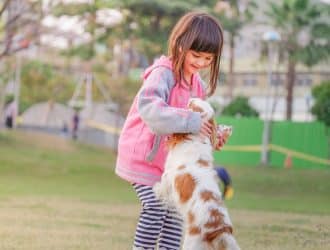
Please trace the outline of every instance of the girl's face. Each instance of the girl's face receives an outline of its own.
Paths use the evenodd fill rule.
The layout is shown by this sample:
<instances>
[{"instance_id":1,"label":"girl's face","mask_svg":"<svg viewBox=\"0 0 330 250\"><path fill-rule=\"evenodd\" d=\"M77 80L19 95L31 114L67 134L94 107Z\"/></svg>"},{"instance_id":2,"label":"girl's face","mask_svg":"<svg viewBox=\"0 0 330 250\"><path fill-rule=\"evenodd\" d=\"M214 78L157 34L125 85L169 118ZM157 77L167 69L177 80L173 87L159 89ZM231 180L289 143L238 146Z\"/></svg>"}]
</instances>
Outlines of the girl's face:
<instances>
[{"instance_id":1,"label":"girl's face","mask_svg":"<svg viewBox=\"0 0 330 250\"><path fill-rule=\"evenodd\" d=\"M193 50L188 50L185 57L183 67L183 71L184 77L189 83L192 75L192 74L196 73L201 70L205 68L209 67L212 62L214 57L213 53L202 52L198 52Z\"/></svg>"}]
</instances>

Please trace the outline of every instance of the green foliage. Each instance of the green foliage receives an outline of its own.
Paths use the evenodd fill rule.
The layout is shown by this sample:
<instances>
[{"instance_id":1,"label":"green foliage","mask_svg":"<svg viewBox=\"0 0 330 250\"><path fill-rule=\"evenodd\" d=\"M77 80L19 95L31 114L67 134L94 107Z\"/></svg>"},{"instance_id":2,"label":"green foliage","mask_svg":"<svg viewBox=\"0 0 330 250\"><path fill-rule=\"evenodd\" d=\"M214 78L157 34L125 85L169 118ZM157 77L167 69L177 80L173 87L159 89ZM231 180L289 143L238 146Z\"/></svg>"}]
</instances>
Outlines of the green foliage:
<instances>
[{"instance_id":1,"label":"green foliage","mask_svg":"<svg viewBox=\"0 0 330 250\"><path fill-rule=\"evenodd\" d=\"M238 96L223 109L222 114L223 115L234 116L253 117L258 117L259 115L258 111L257 111L252 107L251 106L248 101L248 98L242 96Z\"/></svg>"},{"instance_id":2,"label":"green foliage","mask_svg":"<svg viewBox=\"0 0 330 250\"><path fill-rule=\"evenodd\" d=\"M166 52L167 41L171 30L179 18L188 11L196 9L208 11L214 7L216 2L215 0L202 1L202 0L179 1L147 0L140 1L130 0L125 0L122 4L122 8L128 10L129 14L127 16L126 21L121 25L124 31L122 34L128 34L131 36L136 37L139 41L138 45L140 50L147 55L150 60L155 56ZM138 25L135 29L131 29L130 26L133 22Z\"/></svg>"},{"instance_id":3,"label":"green foliage","mask_svg":"<svg viewBox=\"0 0 330 250\"><path fill-rule=\"evenodd\" d=\"M71 77L61 73L56 72L51 65L45 64L38 61L31 61L23 65L21 75L21 102L20 111L23 111L31 105L38 102L46 101L51 99L55 101L65 103L72 95L74 88L74 83Z\"/></svg>"},{"instance_id":4,"label":"green foliage","mask_svg":"<svg viewBox=\"0 0 330 250\"><path fill-rule=\"evenodd\" d=\"M279 30L282 36L281 45L293 60L301 62L309 67L328 58L330 54L330 27L329 22L326 22L327 15L329 14L330 8L329 4L315 4L308 0L286 0L281 2L271 3L269 9L264 13L268 16L270 24ZM302 33L305 33L304 38L301 38ZM306 41L301 41L303 39Z\"/></svg>"},{"instance_id":5,"label":"green foliage","mask_svg":"<svg viewBox=\"0 0 330 250\"><path fill-rule=\"evenodd\" d=\"M320 62L328 59L330 54L330 28L328 20L330 5L316 1L302 0L283 0L270 3L268 10L265 13L268 18L269 25L273 26L281 35L280 47L286 55L287 61L287 94L286 98L287 104L286 117L289 121L292 116L292 102L295 83L296 65L300 62L310 67Z\"/></svg>"},{"instance_id":6,"label":"green foliage","mask_svg":"<svg viewBox=\"0 0 330 250\"><path fill-rule=\"evenodd\" d=\"M119 104L120 110L119 110L123 115L127 114L135 96L141 86L142 82L140 79L132 79L127 77L123 77L115 80L108 84L111 85L111 90L110 94L113 101Z\"/></svg>"},{"instance_id":7,"label":"green foliage","mask_svg":"<svg viewBox=\"0 0 330 250\"><path fill-rule=\"evenodd\" d=\"M244 12L240 12L239 7L239 1L229 1L230 10L226 9L217 11L213 14L216 15L220 19L223 29L230 33L234 37L238 35L243 26L253 19L253 12L254 10L255 12L258 7L254 1L249 1ZM227 13L230 11L230 14Z\"/></svg>"},{"instance_id":8,"label":"green foliage","mask_svg":"<svg viewBox=\"0 0 330 250\"><path fill-rule=\"evenodd\" d=\"M323 82L319 85L312 88L312 94L315 99L315 104L314 102L311 112L316 116L318 120L325 123L327 127L330 127L330 81L325 81L327 82Z\"/></svg>"},{"instance_id":9,"label":"green foliage","mask_svg":"<svg viewBox=\"0 0 330 250\"><path fill-rule=\"evenodd\" d=\"M99 4L96 4L97 0L94 4L84 3L61 3L57 5L52 9L52 13L57 16L65 15L74 16L80 16L82 20L85 18L87 22L86 25L86 31L90 33L92 38L90 42L86 44L77 47L71 48L66 52L64 54L68 56L77 56L84 60L88 60L92 59L95 55L94 47L95 37L95 30L97 26L95 20L96 12L98 9Z\"/></svg>"},{"instance_id":10,"label":"green foliage","mask_svg":"<svg viewBox=\"0 0 330 250\"><path fill-rule=\"evenodd\" d=\"M146 55L151 60L157 55L162 54L166 52L166 46L170 31L179 17L188 11L196 9L210 11L216 4L217 0L195 0L183 1L143 0L139 1L133 0L111 1L99 0L95 0L93 4L85 3L58 4L53 8L52 13L58 16L63 15L68 15L72 16L77 15L87 21L86 27L86 31L90 33L92 38L89 44L71 49L65 54L69 56L78 56L85 61L95 57L94 46L92 46L95 42L100 43L108 47L119 41L137 38L136 49ZM96 11L104 8L120 8L125 20L114 27L101 27L102 25L95 22ZM105 32L99 35L95 32L97 28L101 28Z\"/></svg>"},{"instance_id":11,"label":"green foliage","mask_svg":"<svg viewBox=\"0 0 330 250\"><path fill-rule=\"evenodd\" d=\"M67 15L72 16L79 15L83 15L87 12L95 12L96 8L95 9L95 5L91 5L87 3L71 3L67 4L63 3L61 3L57 5L52 9L52 13L56 16Z\"/></svg>"},{"instance_id":12,"label":"green foliage","mask_svg":"<svg viewBox=\"0 0 330 250\"><path fill-rule=\"evenodd\" d=\"M4 101L5 105L6 105L13 101L14 99L14 95L13 94L9 94L5 96L5 103Z\"/></svg>"},{"instance_id":13,"label":"green foliage","mask_svg":"<svg viewBox=\"0 0 330 250\"><path fill-rule=\"evenodd\" d=\"M14 78L15 73L14 72L14 68L13 64L14 58L6 57L8 58L6 58L2 60L1 61L2 64L0 72L0 88L3 84L4 85L10 81L10 79Z\"/></svg>"},{"instance_id":14,"label":"green foliage","mask_svg":"<svg viewBox=\"0 0 330 250\"><path fill-rule=\"evenodd\" d=\"M90 44L84 44L79 46L71 48L70 48L62 53L63 55L71 57L73 56L77 56L84 60L88 60L94 57L95 56L95 52L93 48Z\"/></svg>"}]
</instances>

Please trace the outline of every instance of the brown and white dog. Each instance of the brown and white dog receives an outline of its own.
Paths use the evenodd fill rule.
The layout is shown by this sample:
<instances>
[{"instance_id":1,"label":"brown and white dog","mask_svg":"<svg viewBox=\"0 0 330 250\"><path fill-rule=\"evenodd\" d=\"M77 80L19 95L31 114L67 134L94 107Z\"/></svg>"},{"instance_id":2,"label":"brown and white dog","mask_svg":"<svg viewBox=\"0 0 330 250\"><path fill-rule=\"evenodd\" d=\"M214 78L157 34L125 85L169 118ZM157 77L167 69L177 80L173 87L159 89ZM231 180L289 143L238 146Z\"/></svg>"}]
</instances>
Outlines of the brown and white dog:
<instances>
[{"instance_id":1,"label":"brown and white dog","mask_svg":"<svg viewBox=\"0 0 330 250\"><path fill-rule=\"evenodd\" d=\"M175 134L169 138L169 151L161 181L154 186L154 190L158 198L165 201L170 206L174 206L183 218L185 230L183 245L183 250L238 250L240 249L233 235L232 224L226 208L223 203L217 175L213 167L213 150L216 143L216 124L214 123L214 135L209 138L202 139L198 134ZM207 119L214 120L214 111L210 105L205 101L193 97L189 102L188 108L194 111L206 113Z\"/></svg>"}]
</instances>

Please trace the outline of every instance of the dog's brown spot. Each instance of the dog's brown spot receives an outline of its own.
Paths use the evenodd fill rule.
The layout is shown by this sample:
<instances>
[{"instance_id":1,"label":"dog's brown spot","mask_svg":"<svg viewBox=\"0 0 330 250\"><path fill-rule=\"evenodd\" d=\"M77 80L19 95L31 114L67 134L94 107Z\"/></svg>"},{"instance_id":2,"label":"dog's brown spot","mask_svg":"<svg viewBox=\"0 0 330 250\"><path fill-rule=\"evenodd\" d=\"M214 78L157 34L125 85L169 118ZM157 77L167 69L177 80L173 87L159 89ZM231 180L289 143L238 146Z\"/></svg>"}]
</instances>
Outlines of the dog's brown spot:
<instances>
[{"instance_id":1,"label":"dog's brown spot","mask_svg":"<svg viewBox=\"0 0 330 250\"><path fill-rule=\"evenodd\" d=\"M200 193L201 200L205 202L212 201L217 202L215 203L221 206L222 204L223 206L222 202L222 198L210 191L205 190Z\"/></svg>"},{"instance_id":2,"label":"dog's brown spot","mask_svg":"<svg viewBox=\"0 0 330 250\"><path fill-rule=\"evenodd\" d=\"M195 218L195 215L191 212L193 211L189 211L188 214L188 223L191 224L194 222Z\"/></svg>"},{"instance_id":3,"label":"dog's brown spot","mask_svg":"<svg viewBox=\"0 0 330 250\"><path fill-rule=\"evenodd\" d=\"M223 222L223 217L224 217L222 213L221 213L216 209L211 209L209 213L209 218L206 224L205 225L206 228L217 228L221 225L222 225L224 221Z\"/></svg>"},{"instance_id":4,"label":"dog's brown spot","mask_svg":"<svg viewBox=\"0 0 330 250\"><path fill-rule=\"evenodd\" d=\"M187 202L191 197L194 191L196 185L195 180L194 180L192 175L188 173L177 176L175 179L175 188L178 194L179 194L180 200L183 203Z\"/></svg>"},{"instance_id":5,"label":"dog's brown spot","mask_svg":"<svg viewBox=\"0 0 330 250\"><path fill-rule=\"evenodd\" d=\"M201 233L201 229L200 228L195 226L191 226L190 228L189 226L189 234L192 235L197 235Z\"/></svg>"},{"instance_id":6,"label":"dog's brown spot","mask_svg":"<svg viewBox=\"0 0 330 250\"><path fill-rule=\"evenodd\" d=\"M206 233L204 236L204 241L210 243L215 239L218 237L220 237L221 234L225 233L232 234L232 227L227 225L224 225L224 226L218 229L211 232ZM222 245L220 249L226 249L225 245Z\"/></svg>"},{"instance_id":7,"label":"dog's brown spot","mask_svg":"<svg viewBox=\"0 0 330 250\"><path fill-rule=\"evenodd\" d=\"M168 148L172 149L173 148L177 145L187 140L189 140L188 135L190 134L186 133L175 133L177 134L173 134L168 138L167 143Z\"/></svg>"},{"instance_id":8,"label":"dog's brown spot","mask_svg":"<svg viewBox=\"0 0 330 250\"><path fill-rule=\"evenodd\" d=\"M210 191L202 191L200 194L202 200L205 202L212 200L215 200L215 198L212 192Z\"/></svg>"},{"instance_id":9,"label":"dog's brown spot","mask_svg":"<svg viewBox=\"0 0 330 250\"><path fill-rule=\"evenodd\" d=\"M200 159L196 162L199 164L204 167L208 167L209 166L209 162L205 160L201 159Z\"/></svg>"},{"instance_id":10,"label":"dog's brown spot","mask_svg":"<svg viewBox=\"0 0 330 250\"><path fill-rule=\"evenodd\" d=\"M186 168L185 165L181 165L177 167L177 170L182 170Z\"/></svg>"}]
</instances>

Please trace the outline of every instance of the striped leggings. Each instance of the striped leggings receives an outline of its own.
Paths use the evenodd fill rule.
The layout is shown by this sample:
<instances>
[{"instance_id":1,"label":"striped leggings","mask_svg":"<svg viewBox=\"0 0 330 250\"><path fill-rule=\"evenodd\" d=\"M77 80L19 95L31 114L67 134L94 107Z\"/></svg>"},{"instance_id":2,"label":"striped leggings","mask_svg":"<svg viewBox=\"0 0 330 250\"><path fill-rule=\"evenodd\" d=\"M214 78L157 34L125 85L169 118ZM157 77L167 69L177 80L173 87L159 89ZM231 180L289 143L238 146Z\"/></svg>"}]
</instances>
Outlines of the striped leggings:
<instances>
[{"instance_id":1,"label":"striped leggings","mask_svg":"<svg viewBox=\"0 0 330 250\"><path fill-rule=\"evenodd\" d=\"M179 250L181 241L182 231L182 220L175 210L166 208L162 202L155 197L152 187L139 184L132 184L142 204L142 208L136 229L133 249L144 250L153 250L157 249L157 242L159 250Z\"/></svg>"}]
</instances>

